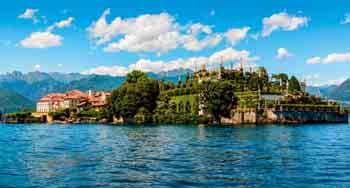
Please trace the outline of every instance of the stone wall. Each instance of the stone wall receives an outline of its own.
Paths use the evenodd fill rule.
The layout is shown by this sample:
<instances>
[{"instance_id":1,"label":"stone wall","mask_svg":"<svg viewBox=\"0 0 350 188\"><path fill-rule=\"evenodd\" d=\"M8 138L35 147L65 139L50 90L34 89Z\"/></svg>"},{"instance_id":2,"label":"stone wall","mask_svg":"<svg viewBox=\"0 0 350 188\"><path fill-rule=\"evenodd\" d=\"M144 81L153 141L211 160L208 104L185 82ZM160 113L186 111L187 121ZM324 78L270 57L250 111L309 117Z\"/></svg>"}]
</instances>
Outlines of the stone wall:
<instances>
[{"instance_id":1,"label":"stone wall","mask_svg":"<svg viewBox=\"0 0 350 188\"><path fill-rule=\"evenodd\" d=\"M257 113L255 109L246 109L248 110L240 111L233 111L232 114L231 118L221 118L221 123L224 124L256 124L257 122L258 113Z\"/></svg>"},{"instance_id":2,"label":"stone wall","mask_svg":"<svg viewBox=\"0 0 350 188\"><path fill-rule=\"evenodd\" d=\"M233 110L231 118L222 118L221 121L222 124L231 124L235 125L242 124L266 124L270 123L287 124L291 124L314 123L348 123L348 114L342 114L335 112L323 112L301 111L282 111L268 110L258 111L254 109L247 109L243 111Z\"/></svg>"},{"instance_id":3,"label":"stone wall","mask_svg":"<svg viewBox=\"0 0 350 188\"><path fill-rule=\"evenodd\" d=\"M275 112L272 111L268 113L267 119L277 123L329 123L348 123L348 114L342 114L335 112L305 112L307 111L300 112L290 111L278 112L279 111Z\"/></svg>"},{"instance_id":4,"label":"stone wall","mask_svg":"<svg viewBox=\"0 0 350 188\"><path fill-rule=\"evenodd\" d=\"M48 114L50 113L42 112L35 112L31 114L33 117L41 118L47 123L53 123L53 117Z\"/></svg>"}]
</instances>

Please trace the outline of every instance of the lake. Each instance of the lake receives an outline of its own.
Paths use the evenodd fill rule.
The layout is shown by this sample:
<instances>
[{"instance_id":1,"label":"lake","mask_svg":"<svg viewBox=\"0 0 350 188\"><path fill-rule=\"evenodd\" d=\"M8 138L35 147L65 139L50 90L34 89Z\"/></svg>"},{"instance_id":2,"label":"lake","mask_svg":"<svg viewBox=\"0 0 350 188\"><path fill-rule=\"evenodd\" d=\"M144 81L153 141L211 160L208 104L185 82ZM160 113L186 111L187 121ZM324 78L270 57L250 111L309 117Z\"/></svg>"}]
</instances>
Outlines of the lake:
<instances>
[{"instance_id":1,"label":"lake","mask_svg":"<svg viewBox=\"0 0 350 188\"><path fill-rule=\"evenodd\" d=\"M350 128L349 124L333 125L329 124L321 125L286 126L270 125L266 126L226 127L214 127L183 125L159 126L137 126L77 125L72 126L54 125L10 125L0 124L0 187L136 187L270 187L350 187Z\"/></svg>"}]
</instances>

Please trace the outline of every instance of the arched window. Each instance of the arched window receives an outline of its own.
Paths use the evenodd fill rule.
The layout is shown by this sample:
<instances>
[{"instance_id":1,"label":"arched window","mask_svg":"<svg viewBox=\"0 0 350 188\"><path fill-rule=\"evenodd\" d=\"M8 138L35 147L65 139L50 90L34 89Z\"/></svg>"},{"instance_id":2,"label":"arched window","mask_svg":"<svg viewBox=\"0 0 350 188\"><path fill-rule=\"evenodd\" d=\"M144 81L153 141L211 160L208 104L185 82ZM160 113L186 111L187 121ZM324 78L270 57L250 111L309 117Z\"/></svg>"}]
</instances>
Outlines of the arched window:
<instances>
[{"instance_id":1,"label":"arched window","mask_svg":"<svg viewBox=\"0 0 350 188\"><path fill-rule=\"evenodd\" d=\"M178 104L178 112L184 112L184 105L182 101L181 100Z\"/></svg>"},{"instance_id":2,"label":"arched window","mask_svg":"<svg viewBox=\"0 0 350 188\"><path fill-rule=\"evenodd\" d=\"M190 113L191 111L191 105L189 101L187 101L185 107L185 111L186 113Z\"/></svg>"}]
</instances>

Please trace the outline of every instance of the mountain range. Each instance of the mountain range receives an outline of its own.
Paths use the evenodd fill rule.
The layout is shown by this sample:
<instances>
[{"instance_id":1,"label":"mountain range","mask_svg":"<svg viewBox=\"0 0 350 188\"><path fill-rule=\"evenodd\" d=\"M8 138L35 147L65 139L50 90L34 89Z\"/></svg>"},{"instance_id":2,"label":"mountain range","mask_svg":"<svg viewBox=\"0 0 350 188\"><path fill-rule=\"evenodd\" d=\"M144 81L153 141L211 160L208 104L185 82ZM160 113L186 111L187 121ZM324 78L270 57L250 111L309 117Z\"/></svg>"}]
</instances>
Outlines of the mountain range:
<instances>
[{"instance_id":1,"label":"mountain range","mask_svg":"<svg viewBox=\"0 0 350 188\"><path fill-rule=\"evenodd\" d=\"M314 95L319 95L322 97L339 101L346 102L350 101L350 79L348 79L339 85L327 85L321 86L315 87L317 86L311 86L307 87L307 92Z\"/></svg>"},{"instance_id":2,"label":"mountain range","mask_svg":"<svg viewBox=\"0 0 350 188\"><path fill-rule=\"evenodd\" d=\"M328 96L329 98L345 102L350 101L350 79L347 79L341 84L335 88L329 91Z\"/></svg>"},{"instance_id":3,"label":"mountain range","mask_svg":"<svg viewBox=\"0 0 350 188\"><path fill-rule=\"evenodd\" d=\"M5 89L0 88L0 112L10 112L19 111L23 109L32 109L35 105L35 103L27 98L15 92Z\"/></svg>"},{"instance_id":4,"label":"mountain range","mask_svg":"<svg viewBox=\"0 0 350 188\"><path fill-rule=\"evenodd\" d=\"M313 95L318 95L322 97L329 97L331 92L336 89L337 89L338 86L336 85L322 85L320 86L308 86L306 90L309 93Z\"/></svg>"},{"instance_id":5,"label":"mountain range","mask_svg":"<svg viewBox=\"0 0 350 188\"><path fill-rule=\"evenodd\" d=\"M36 72L23 73L18 71L13 72L0 75L0 110L8 112L16 111L23 108L35 108L35 102L49 93L64 92L75 89L83 91L93 90L96 91L110 91L124 83L125 77L120 77L104 75L88 75L77 73L60 73L56 72L50 73L40 72L36 71ZM152 73L148 73L149 76L158 79L172 82L176 82L180 79L185 79L187 74L192 72L190 70L180 69L176 71L157 73L159 74ZM15 99L15 101L8 100L10 99Z\"/></svg>"}]
</instances>

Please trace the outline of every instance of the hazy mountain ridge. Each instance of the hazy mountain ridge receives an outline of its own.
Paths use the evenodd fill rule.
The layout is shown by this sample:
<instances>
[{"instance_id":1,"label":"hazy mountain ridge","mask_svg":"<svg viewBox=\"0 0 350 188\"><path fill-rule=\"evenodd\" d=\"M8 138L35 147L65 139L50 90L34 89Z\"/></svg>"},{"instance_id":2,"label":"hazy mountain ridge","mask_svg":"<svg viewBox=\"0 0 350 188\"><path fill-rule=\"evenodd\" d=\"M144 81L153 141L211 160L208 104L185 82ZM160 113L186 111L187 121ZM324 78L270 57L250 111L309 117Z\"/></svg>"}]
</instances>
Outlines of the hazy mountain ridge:
<instances>
[{"instance_id":1,"label":"hazy mountain ridge","mask_svg":"<svg viewBox=\"0 0 350 188\"><path fill-rule=\"evenodd\" d=\"M85 75L78 73L62 73L56 72L48 73L36 71L34 72L23 73L19 71L13 71L13 72L0 75L0 82L4 82L9 81L7 82L16 81L24 81L29 83L33 83L41 81L53 79L54 80L65 83L68 83L72 81L78 80L89 77L89 75Z\"/></svg>"},{"instance_id":2,"label":"hazy mountain ridge","mask_svg":"<svg viewBox=\"0 0 350 188\"><path fill-rule=\"evenodd\" d=\"M350 101L350 79L348 79L343 82L343 83L336 87L332 90L329 93L328 97L334 99L342 101Z\"/></svg>"},{"instance_id":3,"label":"hazy mountain ridge","mask_svg":"<svg viewBox=\"0 0 350 188\"><path fill-rule=\"evenodd\" d=\"M32 101L23 96L18 94L18 93L5 89L0 89L0 109L1 113L5 112L10 112L19 111L25 109L31 109L35 108L35 103Z\"/></svg>"},{"instance_id":4,"label":"hazy mountain ridge","mask_svg":"<svg viewBox=\"0 0 350 188\"><path fill-rule=\"evenodd\" d=\"M65 92L70 90L77 89L84 91L92 90L99 91L110 91L120 86L124 81L126 77L118 77L106 75L86 75L78 73L61 73L53 72L55 73L35 72L24 73L17 71L0 75L0 98L2 90L7 92L4 92L5 97L2 103L0 100L0 108L3 108L7 106L13 106L9 96L13 95L20 102L14 103L16 107L10 109L17 110L22 109L20 105L22 104L30 104L25 107L32 106L38 100L49 93L61 92ZM172 82L176 82L180 79L185 79L190 70L179 70L167 73L163 72L158 74L152 73L148 73L149 76L160 80L164 80Z\"/></svg>"},{"instance_id":5,"label":"hazy mountain ridge","mask_svg":"<svg viewBox=\"0 0 350 188\"><path fill-rule=\"evenodd\" d=\"M90 76L83 78L80 80L75 80L66 85L67 86L66 90L71 90L76 89L84 91L90 90L101 91L110 91L118 87L124 82L125 78L126 77L117 77L102 75L90 75Z\"/></svg>"},{"instance_id":6,"label":"hazy mountain ridge","mask_svg":"<svg viewBox=\"0 0 350 188\"><path fill-rule=\"evenodd\" d=\"M20 72L15 72L0 76L0 88L2 88L13 91L21 95L25 96L32 101L36 101L43 96L49 93L60 92L64 92L69 90L78 89L83 91L92 90L101 90L108 91L113 89L117 87L124 81L124 77L119 77L96 75L84 75L77 73L72 74L54 73L31 72L24 74Z\"/></svg>"},{"instance_id":7,"label":"hazy mountain ridge","mask_svg":"<svg viewBox=\"0 0 350 188\"><path fill-rule=\"evenodd\" d=\"M328 97L326 98L330 97L332 91L338 87L337 85L324 85L322 86L308 86L306 90L309 93L313 95L320 95L322 97Z\"/></svg>"},{"instance_id":8,"label":"hazy mountain ridge","mask_svg":"<svg viewBox=\"0 0 350 188\"><path fill-rule=\"evenodd\" d=\"M321 94L321 97L324 97L329 99L333 99L338 101L345 102L350 101L350 79L348 79L341 84L339 85L328 85L316 87L317 86L311 86L307 87L307 91L311 94L316 95Z\"/></svg>"}]
</instances>

